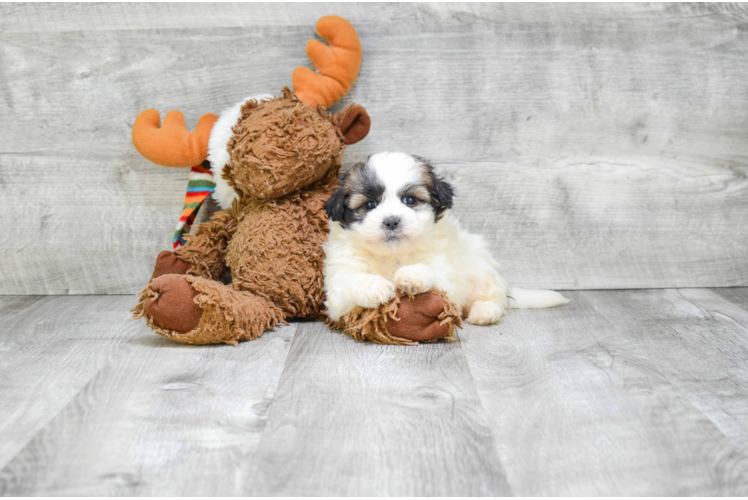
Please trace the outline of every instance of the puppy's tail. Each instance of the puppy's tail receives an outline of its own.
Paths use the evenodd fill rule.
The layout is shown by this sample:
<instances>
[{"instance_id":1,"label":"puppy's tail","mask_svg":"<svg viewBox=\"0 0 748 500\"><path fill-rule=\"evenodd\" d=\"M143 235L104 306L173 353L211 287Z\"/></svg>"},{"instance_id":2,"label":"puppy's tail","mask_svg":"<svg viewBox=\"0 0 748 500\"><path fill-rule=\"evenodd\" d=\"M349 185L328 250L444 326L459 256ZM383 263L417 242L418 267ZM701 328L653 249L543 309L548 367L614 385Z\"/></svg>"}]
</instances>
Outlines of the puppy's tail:
<instances>
[{"instance_id":1,"label":"puppy's tail","mask_svg":"<svg viewBox=\"0 0 748 500\"><path fill-rule=\"evenodd\" d=\"M509 304L511 308L548 308L563 305L570 301L567 299L557 292L548 290L532 290L517 288L512 288L509 294Z\"/></svg>"}]
</instances>

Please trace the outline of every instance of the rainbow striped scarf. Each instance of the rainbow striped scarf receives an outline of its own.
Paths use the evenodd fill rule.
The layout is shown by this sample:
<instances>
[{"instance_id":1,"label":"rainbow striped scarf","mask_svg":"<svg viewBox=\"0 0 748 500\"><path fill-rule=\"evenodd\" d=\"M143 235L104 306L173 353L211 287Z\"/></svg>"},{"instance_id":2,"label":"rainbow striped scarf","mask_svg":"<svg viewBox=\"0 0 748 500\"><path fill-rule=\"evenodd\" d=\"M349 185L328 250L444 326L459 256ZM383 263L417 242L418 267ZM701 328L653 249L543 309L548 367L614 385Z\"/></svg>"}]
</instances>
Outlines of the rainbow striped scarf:
<instances>
[{"instance_id":1,"label":"rainbow striped scarf","mask_svg":"<svg viewBox=\"0 0 748 500\"><path fill-rule=\"evenodd\" d=\"M176 249L185 244L183 236L188 233L196 217L199 208L207 197L215 190L215 183L213 180L213 175L210 169L210 163L206 160L200 165L193 166L190 171L187 191L184 202L182 214L176 227L173 242L173 248Z\"/></svg>"}]
</instances>

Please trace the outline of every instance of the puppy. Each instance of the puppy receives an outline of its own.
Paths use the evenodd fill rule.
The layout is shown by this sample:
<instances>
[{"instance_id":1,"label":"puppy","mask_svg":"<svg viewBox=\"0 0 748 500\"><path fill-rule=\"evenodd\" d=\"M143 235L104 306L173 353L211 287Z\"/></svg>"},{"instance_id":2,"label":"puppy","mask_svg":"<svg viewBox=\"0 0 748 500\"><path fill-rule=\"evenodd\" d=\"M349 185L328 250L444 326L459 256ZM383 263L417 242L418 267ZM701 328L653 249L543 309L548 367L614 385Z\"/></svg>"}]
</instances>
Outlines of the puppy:
<instances>
[{"instance_id":1,"label":"puppy","mask_svg":"<svg viewBox=\"0 0 748 500\"><path fill-rule=\"evenodd\" d=\"M340 178L340 186L325 205L331 225L329 239L323 246L326 257L324 273L325 277L326 305L330 319L336 321L356 307L374 308L392 299L397 289L414 295L434 288L442 290L461 310L468 323L479 325L489 325L497 322L509 306L531 308L553 307L567 303L567 299L556 292L510 289L502 277L483 237L466 232L449 212L454 194L452 187L435 173L431 164L425 159L403 153L379 153L371 156L365 163L354 165Z\"/></svg>"}]
</instances>

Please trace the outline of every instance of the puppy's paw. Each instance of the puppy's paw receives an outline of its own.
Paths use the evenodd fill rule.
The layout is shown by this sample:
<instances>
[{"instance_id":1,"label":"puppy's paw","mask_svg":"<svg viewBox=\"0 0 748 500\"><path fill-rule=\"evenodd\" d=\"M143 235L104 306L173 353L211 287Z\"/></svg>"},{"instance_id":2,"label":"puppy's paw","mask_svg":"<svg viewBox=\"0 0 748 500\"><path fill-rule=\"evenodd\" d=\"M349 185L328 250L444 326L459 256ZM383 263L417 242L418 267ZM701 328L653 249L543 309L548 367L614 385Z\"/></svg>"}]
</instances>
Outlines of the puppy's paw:
<instances>
[{"instance_id":1,"label":"puppy's paw","mask_svg":"<svg viewBox=\"0 0 748 500\"><path fill-rule=\"evenodd\" d=\"M402 267L395 272L393 280L397 288L408 294L414 295L430 291L433 285L428 268L420 264L416 264Z\"/></svg>"},{"instance_id":2,"label":"puppy's paw","mask_svg":"<svg viewBox=\"0 0 748 500\"><path fill-rule=\"evenodd\" d=\"M466 321L471 324L482 326L489 325L498 322L503 313L501 306L494 302L486 301L476 301L471 305L468 317Z\"/></svg>"},{"instance_id":3,"label":"puppy's paw","mask_svg":"<svg viewBox=\"0 0 748 500\"><path fill-rule=\"evenodd\" d=\"M357 304L366 308L374 308L386 303L394 297L396 290L395 285L390 281L380 276L374 276L364 285L361 303Z\"/></svg>"}]
</instances>

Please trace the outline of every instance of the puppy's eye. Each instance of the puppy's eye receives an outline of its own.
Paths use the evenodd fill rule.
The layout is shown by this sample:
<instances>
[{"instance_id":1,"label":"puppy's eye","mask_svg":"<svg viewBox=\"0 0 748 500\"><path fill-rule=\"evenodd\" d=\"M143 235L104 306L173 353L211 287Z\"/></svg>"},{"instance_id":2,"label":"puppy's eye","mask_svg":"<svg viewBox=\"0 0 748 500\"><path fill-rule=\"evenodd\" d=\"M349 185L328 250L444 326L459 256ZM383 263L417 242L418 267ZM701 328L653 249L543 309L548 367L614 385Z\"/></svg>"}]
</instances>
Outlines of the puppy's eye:
<instances>
[{"instance_id":1,"label":"puppy's eye","mask_svg":"<svg viewBox=\"0 0 748 500\"><path fill-rule=\"evenodd\" d=\"M406 205L407 206L412 206L416 204L416 198L413 196L407 195L402 197L402 203Z\"/></svg>"},{"instance_id":2,"label":"puppy's eye","mask_svg":"<svg viewBox=\"0 0 748 500\"><path fill-rule=\"evenodd\" d=\"M364 205L364 209L365 208L368 210L372 210L377 207L377 202L372 200L368 200Z\"/></svg>"}]
</instances>

